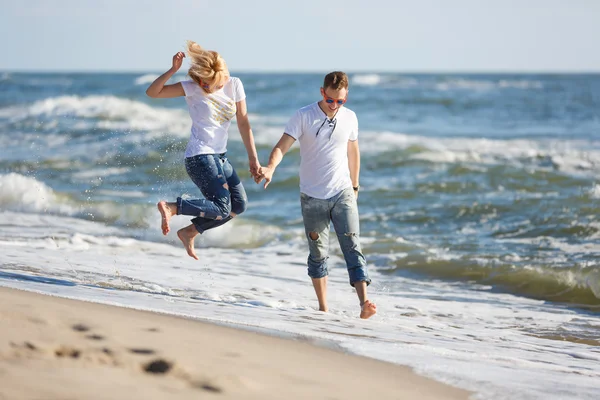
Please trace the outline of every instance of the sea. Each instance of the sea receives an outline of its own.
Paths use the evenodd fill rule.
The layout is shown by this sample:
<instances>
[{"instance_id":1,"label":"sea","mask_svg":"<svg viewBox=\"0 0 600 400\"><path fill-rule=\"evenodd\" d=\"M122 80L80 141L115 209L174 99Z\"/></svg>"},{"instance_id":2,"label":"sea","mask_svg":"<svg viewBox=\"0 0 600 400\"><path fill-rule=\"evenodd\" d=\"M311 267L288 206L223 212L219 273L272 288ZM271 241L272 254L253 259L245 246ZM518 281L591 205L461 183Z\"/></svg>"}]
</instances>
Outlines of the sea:
<instances>
[{"instance_id":1,"label":"sea","mask_svg":"<svg viewBox=\"0 0 600 400\"><path fill-rule=\"evenodd\" d=\"M268 188L255 184L248 171L247 155L234 122L229 133L228 157L241 177L249 197L248 211L222 226L196 238L197 261L188 256L173 231L189 225L189 217L174 216L170 235L162 236L156 202L181 196L198 197L200 193L187 176L182 160L191 125L184 99L149 99L144 90L161 72L144 73L66 73L0 72L0 285L63 297L171 314L305 341L413 368L419 374L474 392L473 399L600 399L600 74L469 74L351 73L347 106L358 114L361 163L359 204L362 245L372 280L368 297L378 305L378 315L367 321L358 318L359 305L334 234L330 242L329 313L320 313L307 271L307 247L300 210L298 169L300 149L296 143L285 157ZM324 73L231 73L244 83L251 123L261 162L265 162L295 109L319 100ZM187 79L184 73L178 73L171 82Z\"/></svg>"}]
</instances>

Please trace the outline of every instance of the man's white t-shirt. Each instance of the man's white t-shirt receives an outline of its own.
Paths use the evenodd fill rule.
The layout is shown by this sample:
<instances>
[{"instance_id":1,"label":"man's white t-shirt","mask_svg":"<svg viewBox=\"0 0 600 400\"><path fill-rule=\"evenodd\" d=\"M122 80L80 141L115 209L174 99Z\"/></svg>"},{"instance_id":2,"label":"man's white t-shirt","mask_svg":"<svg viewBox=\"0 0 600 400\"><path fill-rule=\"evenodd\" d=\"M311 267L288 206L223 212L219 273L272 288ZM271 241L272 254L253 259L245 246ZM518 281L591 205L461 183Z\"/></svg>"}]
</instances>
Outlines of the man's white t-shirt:
<instances>
[{"instance_id":1,"label":"man's white t-shirt","mask_svg":"<svg viewBox=\"0 0 600 400\"><path fill-rule=\"evenodd\" d=\"M223 88L209 95L195 82L191 80L181 82L185 93L185 99L187 103L192 121L191 135L185 153L185 157L190 157L201 154L218 154L227 152L228 130L232 119L236 114L236 103L245 99L245 92L240 78L230 77Z\"/></svg>"},{"instance_id":2,"label":"man's white t-shirt","mask_svg":"<svg viewBox=\"0 0 600 400\"><path fill-rule=\"evenodd\" d=\"M304 107L297 111L287 124L284 132L299 141L301 158L300 169L300 191L308 196L320 199L327 199L352 186L348 163L348 141L354 141L358 139L358 121L355 113L346 107L340 108L331 123L317 102Z\"/></svg>"}]
</instances>

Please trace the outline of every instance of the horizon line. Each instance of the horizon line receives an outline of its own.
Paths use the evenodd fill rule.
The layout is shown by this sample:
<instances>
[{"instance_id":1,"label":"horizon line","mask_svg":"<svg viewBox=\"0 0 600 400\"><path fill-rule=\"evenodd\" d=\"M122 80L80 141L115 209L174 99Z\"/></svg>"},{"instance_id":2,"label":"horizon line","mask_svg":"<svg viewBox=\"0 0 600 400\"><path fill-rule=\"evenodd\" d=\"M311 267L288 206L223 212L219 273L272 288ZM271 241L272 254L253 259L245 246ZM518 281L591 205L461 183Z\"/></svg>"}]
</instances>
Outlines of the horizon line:
<instances>
[{"instance_id":1,"label":"horizon line","mask_svg":"<svg viewBox=\"0 0 600 400\"><path fill-rule=\"evenodd\" d=\"M441 70L432 69L410 70L389 70L341 69L348 74L401 74L416 75L420 74L475 75L508 75L512 74L535 75L549 75L553 74L570 75L591 75L600 74L600 69L596 70L563 70L559 69L553 70L508 70ZM162 71L147 69L25 69L8 69L0 68L0 73L93 73L152 74L160 74ZM257 69L233 69L235 73L277 74L321 74L326 73L330 70L279 70ZM177 73L186 72L188 70L184 70Z\"/></svg>"}]
</instances>

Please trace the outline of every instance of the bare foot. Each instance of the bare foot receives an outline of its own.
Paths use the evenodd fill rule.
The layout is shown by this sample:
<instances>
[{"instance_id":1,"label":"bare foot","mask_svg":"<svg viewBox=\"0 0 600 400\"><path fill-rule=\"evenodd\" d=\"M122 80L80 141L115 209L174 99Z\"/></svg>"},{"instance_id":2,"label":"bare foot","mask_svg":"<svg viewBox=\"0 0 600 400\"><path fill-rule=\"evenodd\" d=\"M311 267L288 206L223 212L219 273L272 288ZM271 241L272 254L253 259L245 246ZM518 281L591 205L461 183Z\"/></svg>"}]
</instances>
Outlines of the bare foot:
<instances>
[{"instance_id":1,"label":"bare foot","mask_svg":"<svg viewBox=\"0 0 600 400\"><path fill-rule=\"evenodd\" d=\"M377 309L376 305L368 300L366 300L364 304L361 307L360 319L367 319L376 314L377 310Z\"/></svg>"},{"instance_id":2,"label":"bare foot","mask_svg":"<svg viewBox=\"0 0 600 400\"><path fill-rule=\"evenodd\" d=\"M188 254L191 257L197 260L199 260L195 252L194 247L194 239L197 233L190 232L190 227L195 230L195 226L191 225L189 227L183 228L178 231L177 234L179 238L182 242Z\"/></svg>"},{"instance_id":3,"label":"bare foot","mask_svg":"<svg viewBox=\"0 0 600 400\"><path fill-rule=\"evenodd\" d=\"M166 201L161 201L157 203L157 207L160 213L162 218L161 225L163 235L167 235L170 231L169 223L171 216L172 218L172 214L171 210L168 205Z\"/></svg>"}]
</instances>

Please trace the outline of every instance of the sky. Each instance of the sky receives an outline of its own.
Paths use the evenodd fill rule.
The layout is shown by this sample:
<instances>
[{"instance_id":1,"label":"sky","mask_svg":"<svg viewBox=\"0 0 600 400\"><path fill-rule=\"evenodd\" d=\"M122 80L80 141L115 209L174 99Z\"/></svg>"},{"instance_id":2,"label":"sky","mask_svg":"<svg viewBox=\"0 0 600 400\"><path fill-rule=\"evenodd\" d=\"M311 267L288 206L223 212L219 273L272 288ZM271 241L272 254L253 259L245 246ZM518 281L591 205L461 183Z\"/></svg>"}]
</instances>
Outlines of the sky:
<instances>
[{"instance_id":1,"label":"sky","mask_svg":"<svg viewBox=\"0 0 600 400\"><path fill-rule=\"evenodd\" d=\"M0 71L112 71L159 72L169 68L173 54L184 49L186 39L194 40L205 48L220 51L231 71L318 72L340 69L346 71L451 72L600 72L600 0L334 0L241 0L219 1L187 0L0 0Z\"/></svg>"}]
</instances>

